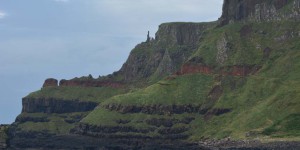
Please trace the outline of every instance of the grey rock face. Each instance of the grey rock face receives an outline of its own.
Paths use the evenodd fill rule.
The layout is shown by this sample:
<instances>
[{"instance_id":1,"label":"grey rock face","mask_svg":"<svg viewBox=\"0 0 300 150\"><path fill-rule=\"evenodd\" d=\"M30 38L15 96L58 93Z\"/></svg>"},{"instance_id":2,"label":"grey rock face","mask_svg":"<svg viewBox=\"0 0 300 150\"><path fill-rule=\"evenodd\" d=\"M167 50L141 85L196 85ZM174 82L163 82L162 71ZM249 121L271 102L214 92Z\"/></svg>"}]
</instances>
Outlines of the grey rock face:
<instances>
[{"instance_id":1,"label":"grey rock face","mask_svg":"<svg viewBox=\"0 0 300 150\"><path fill-rule=\"evenodd\" d=\"M230 23L238 21L247 21L264 22L287 20L300 20L300 1L298 0L291 1L285 0L225 0L224 2L223 9L223 13L220 19L219 20L221 26Z\"/></svg>"},{"instance_id":2,"label":"grey rock face","mask_svg":"<svg viewBox=\"0 0 300 150\"><path fill-rule=\"evenodd\" d=\"M124 80L127 82L142 80L146 79L152 75L157 74L163 76L172 73L180 67L193 50L195 50L205 30L215 25L215 23L166 23L159 26L159 29L156 34L156 38L153 40L148 40L136 46L132 51L127 60L122 67L118 73L124 76Z\"/></svg>"},{"instance_id":3,"label":"grey rock face","mask_svg":"<svg viewBox=\"0 0 300 150\"><path fill-rule=\"evenodd\" d=\"M217 53L217 57L216 59L217 63L221 65L224 64L224 63L227 59L228 58L229 44L226 38L226 35L225 35L218 41L217 46L218 51Z\"/></svg>"},{"instance_id":4,"label":"grey rock face","mask_svg":"<svg viewBox=\"0 0 300 150\"><path fill-rule=\"evenodd\" d=\"M166 50L164 55L156 71L156 74L160 76L166 75L170 75L171 74L175 71L173 63L168 51L169 50Z\"/></svg>"}]
</instances>

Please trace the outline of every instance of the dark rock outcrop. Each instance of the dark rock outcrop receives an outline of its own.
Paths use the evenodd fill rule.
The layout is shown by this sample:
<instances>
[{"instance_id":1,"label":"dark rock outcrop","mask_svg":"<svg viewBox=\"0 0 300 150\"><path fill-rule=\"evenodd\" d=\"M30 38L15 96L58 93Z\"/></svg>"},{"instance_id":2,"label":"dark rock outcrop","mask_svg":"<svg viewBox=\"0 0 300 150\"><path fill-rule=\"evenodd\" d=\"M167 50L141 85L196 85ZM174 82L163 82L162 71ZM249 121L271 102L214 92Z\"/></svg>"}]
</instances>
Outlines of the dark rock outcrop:
<instances>
[{"instance_id":1,"label":"dark rock outcrop","mask_svg":"<svg viewBox=\"0 0 300 150\"><path fill-rule=\"evenodd\" d=\"M162 126L167 127L171 127L176 124L180 123L184 124L188 124L196 118L191 117L187 117L182 119L181 120L173 118L168 119L166 118L156 118L146 119L145 122L149 125L155 126L158 127Z\"/></svg>"},{"instance_id":2,"label":"dark rock outcrop","mask_svg":"<svg viewBox=\"0 0 300 150\"><path fill-rule=\"evenodd\" d=\"M22 112L31 113L43 112L44 113L61 113L80 112L90 111L92 110L99 104L95 102L90 102L71 100L61 100L41 98L37 99L31 98L23 98L22 103L23 109L22 107Z\"/></svg>"},{"instance_id":3,"label":"dark rock outcrop","mask_svg":"<svg viewBox=\"0 0 300 150\"><path fill-rule=\"evenodd\" d=\"M168 115L173 114L192 113L198 113L202 114L203 113L201 109L200 108L200 104L199 106L191 105L150 105L144 106L128 105L128 106L117 104L110 104L108 105L103 105L104 108L112 111L116 111L122 113L138 113L153 114L157 114L164 115L162 114Z\"/></svg>"},{"instance_id":4,"label":"dark rock outcrop","mask_svg":"<svg viewBox=\"0 0 300 150\"><path fill-rule=\"evenodd\" d=\"M166 24L161 24L157 33L155 38L156 42L165 44L167 43L171 45L187 45L196 46L203 35L204 31L213 26L213 23L164 23Z\"/></svg>"},{"instance_id":5,"label":"dark rock outcrop","mask_svg":"<svg viewBox=\"0 0 300 150\"><path fill-rule=\"evenodd\" d=\"M108 87L119 88L123 87L123 84L121 82L107 81L98 81L93 79L85 80L75 80L77 79L67 80L63 79L59 82L59 86L64 87L68 86L70 87L74 86L87 87Z\"/></svg>"},{"instance_id":6,"label":"dark rock outcrop","mask_svg":"<svg viewBox=\"0 0 300 150\"><path fill-rule=\"evenodd\" d=\"M215 23L166 23L159 26L155 39L148 42L144 42L138 45L133 49L128 58L118 73L123 76L125 81L128 82L144 80L154 74L158 75L159 77L163 77L170 74L174 73L174 71L179 69L180 67L197 47L199 42L203 36L205 31L215 25Z\"/></svg>"},{"instance_id":7,"label":"dark rock outcrop","mask_svg":"<svg viewBox=\"0 0 300 150\"><path fill-rule=\"evenodd\" d=\"M25 116L21 116L21 115L17 117L15 121L16 122L22 123L30 121L31 122L49 122L49 119L46 117L37 117Z\"/></svg>"},{"instance_id":8,"label":"dark rock outcrop","mask_svg":"<svg viewBox=\"0 0 300 150\"><path fill-rule=\"evenodd\" d=\"M46 79L43 85L43 89L45 87L57 87L58 85L58 80L57 79L49 78L50 79Z\"/></svg>"},{"instance_id":9,"label":"dark rock outcrop","mask_svg":"<svg viewBox=\"0 0 300 150\"><path fill-rule=\"evenodd\" d=\"M269 21L292 20L299 20L300 18L300 1L298 0L288 1L290 0L224 0L223 8L223 12L221 18L219 19L220 23L221 26L232 22L241 21L254 21L258 22L265 21ZM284 12L278 11L282 8L286 6L288 6L289 11L282 13Z\"/></svg>"},{"instance_id":10,"label":"dark rock outcrop","mask_svg":"<svg viewBox=\"0 0 300 150\"><path fill-rule=\"evenodd\" d=\"M203 149L214 150L214 149L231 150L298 150L300 147L300 143L298 142L285 142L283 141L279 142L275 142L263 143L257 140L232 140L229 138L224 138L226 139L216 140L210 140L212 139L204 140L199 142L199 147Z\"/></svg>"}]
</instances>

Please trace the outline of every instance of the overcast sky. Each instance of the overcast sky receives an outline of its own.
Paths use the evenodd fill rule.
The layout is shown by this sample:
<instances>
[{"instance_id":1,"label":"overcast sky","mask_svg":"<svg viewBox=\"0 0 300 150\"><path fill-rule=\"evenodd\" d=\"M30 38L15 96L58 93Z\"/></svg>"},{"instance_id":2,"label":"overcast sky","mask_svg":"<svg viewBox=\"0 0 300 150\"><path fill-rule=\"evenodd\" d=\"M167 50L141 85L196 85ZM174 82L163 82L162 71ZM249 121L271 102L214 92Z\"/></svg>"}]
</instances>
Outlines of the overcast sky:
<instances>
[{"instance_id":1,"label":"overcast sky","mask_svg":"<svg viewBox=\"0 0 300 150\"><path fill-rule=\"evenodd\" d=\"M126 60L131 49L137 44L146 40L147 30L153 38L160 23L167 22L183 21L186 22L201 22L217 20L221 14L222 0L109 0L0 0L0 124L7 123L12 123L17 115L21 113L21 98L32 92L40 89L45 79L51 77L58 79L69 79L76 77L84 76L91 74L95 77L108 74L119 69Z\"/></svg>"}]
</instances>

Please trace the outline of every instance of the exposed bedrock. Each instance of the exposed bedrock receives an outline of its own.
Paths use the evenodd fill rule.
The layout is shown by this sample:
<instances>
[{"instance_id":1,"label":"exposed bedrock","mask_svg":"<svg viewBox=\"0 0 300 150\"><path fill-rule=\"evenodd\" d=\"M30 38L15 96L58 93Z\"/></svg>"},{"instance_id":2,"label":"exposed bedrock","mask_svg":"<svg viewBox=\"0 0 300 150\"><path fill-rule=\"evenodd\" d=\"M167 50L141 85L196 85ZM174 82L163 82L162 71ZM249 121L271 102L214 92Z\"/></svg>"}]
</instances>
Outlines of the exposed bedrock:
<instances>
[{"instance_id":1,"label":"exposed bedrock","mask_svg":"<svg viewBox=\"0 0 300 150\"><path fill-rule=\"evenodd\" d=\"M22 123L30 121L31 122L49 122L49 119L46 117L38 117L24 116L19 115L16 119L15 122Z\"/></svg>"},{"instance_id":2,"label":"exposed bedrock","mask_svg":"<svg viewBox=\"0 0 300 150\"><path fill-rule=\"evenodd\" d=\"M199 41L202 36L204 31L208 29L210 27L212 27L212 24L206 23L164 23L159 26L159 29L157 33L155 38L156 42L161 43L167 43L170 45L196 45Z\"/></svg>"},{"instance_id":3,"label":"exposed bedrock","mask_svg":"<svg viewBox=\"0 0 300 150\"><path fill-rule=\"evenodd\" d=\"M46 113L61 113L80 112L90 111L92 110L99 104L95 102L88 102L72 100L60 100L48 98L49 99L44 98L40 98L36 99L32 98L24 98L22 99L22 103L23 109L22 107L22 112L31 113L35 113L39 112Z\"/></svg>"},{"instance_id":4,"label":"exposed bedrock","mask_svg":"<svg viewBox=\"0 0 300 150\"><path fill-rule=\"evenodd\" d=\"M229 110L231 109L223 108L215 108L219 110L217 111L216 111L213 109L207 108L200 105L193 105L189 104L185 105L155 105L157 104L151 105L141 106L131 105L111 104L107 105L103 105L102 107L108 110L112 111L116 111L120 113L138 113L153 114L166 115L177 114L190 113L194 113L205 114L210 110L212 115L220 115L221 110ZM231 111L222 111L225 113L229 112Z\"/></svg>"},{"instance_id":5,"label":"exposed bedrock","mask_svg":"<svg viewBox=\"0 0 300 150\"><path fill-rule=\"evenodd\" d=\"M155 126L158 127L162 126L167 127L171 127L176 124L180 123L184 124L188 124L196 118L193 117L188 117L181 119L181 120L173 118L156 118L146 119L145 122L146 123L149 125Z\"/></svg>"},{"instance_id":6,"label":"exposed bedrock","mask_svg":"<svg viewBox=\"0 0 300 150\"><path fill-rule=\"evenodd\" d=\"M73 129L72 128L71 133L76 134L90 136L94 137L103 138L125 139L130 140L127 142L131 142L131 140L138 139L161 139L167 140L165 139L174 140L181 139L185 139L190 135L183 133L189 129L186 127L171 127L173 128L167 127L163 128L151 127L141 129L130 126L100 126L85 124L81 123ZM155 132L155 131L160 134L158 135L152 135L150 134Z\"/></svg>"},{"instance_id":7,"label":"exposed bedrock","mask_svg":"<svg viewBox=\"0 0 300 150\"><path fill-rule=\"evenodd\" d=\"M254 74L262 67L255 65L240 65L228 66L219 68L205 65L201 64L197 64L189 63L187 64L185 64L182 66L180 71L175 74L180 75L197 73L208 74L212 74L229 75L234 76L245 76L253 74Z\"/></svg>"},{"instance_id":8,"label":"exposed bedrock","mask_svg":"<svg viewBox=\"0 0 300 150\"><path fill-rule=\"evenodd\" d=\"M137 136L136 138L130 138L126 137L122 138L112 137L111 138L107 137L103 138L87 136L82 135L68 134L69 135L49 136L45 136L42 138L16 138L11 141L13 145L11 148L14 149L73 149L101 149L115 150L113 149L120 150L133 150L146 149L150 150L157 149L172 149L183 150L187 149L194 150L200 149L197 143L190 143L179 140L170 140L152 139L142 138Z\"/></svg>"},{"instance_id":9,"label":"exposed bedrock","mask_svg":"<svg viewBox=\"0 0 300 150\"><path fill-rule=\"evenodd\" d=\"M221 25L225 25L232 22L241 21L254 21L258 22L269 21L294 20L299 20L300 18L300 1L298 0L288 1L290 0L271 0L273 1L265 0L225 0L223 6L223 12L221 17L219 20ZM279 10L288 5L290 4L288 11L283 12Z\"/></svg>"},{"instance_id":10,"label":"exposed bedrock","mask_svg":"<svg viewBox=\"0 0 300 150\"><path fill-rule=\"evenodd\" d=\"M74 129L72 129L71 133L74 133L87 135L94 136L100 136L100 132L102 134L110 134L120 132L128 132L143 133L147 133L151 132L155 130L155 128L142 129L138 129L131 126L100 126L84 124L81 123L81 124Z\"/></svg>"},{"instance_id":11,"label":"exposed bedrock","mask_svg":"<svg viewBox=\"0 0 300 150\"><path fill-rule=\"evenodd\" d=\"M110 104L108 105L103 105L104 108L112 111L116 111L122 113L136 113L155 114L162 114L160 115L167 114L173 114L192 113L203 113L200 109L200 105L197 106L193 105L155 105L157 104L144 106L128 105L114 104Z\"/></svg>"},{"instance_id":12,"label":"exposed bedrock","mask_svg":"<svg viewBox=\"0 0 300 150\"><path fill-rule=\"evenodd\" d=\"M158 30L156 34L155 40L150 41L139 44L133 49L129 56L127 60L122 67L118 72L119 73L124 76L124 80L127 82L134 81L147 78L156 73L159 77L163 77L172 73L180 68L180 67L197 47L200 39L202 38L205 31L215 25L212 23L165 23L160 25Z\"/></svg>"},{"instance_id":13,"label":"exposed bedrock","mask_svg":"<svg viewBox=\"0 0 300 150\"><path fill-rule=\"evenodd\" d=\"M76 79L70 80L64 80L64 79L59 82L59 86L64 87L69 86L73 87L71 86L89 87L108 87L119 88L123 87L123 84L121 82L105 81L99 81L91 79L89 80L74 80Z\"/></svg>"},{"instance_id":14,"label":"exposed bedrock","mask_svg":"<svg viewBox=\"0 0 300 150\"><path fill-rule=\"evenodd\" d=\"M58 85L58 80L57 79L49 78L50 79L46 79L43 85L43 87L57 87Z\"/></svg>"}]
</instances>

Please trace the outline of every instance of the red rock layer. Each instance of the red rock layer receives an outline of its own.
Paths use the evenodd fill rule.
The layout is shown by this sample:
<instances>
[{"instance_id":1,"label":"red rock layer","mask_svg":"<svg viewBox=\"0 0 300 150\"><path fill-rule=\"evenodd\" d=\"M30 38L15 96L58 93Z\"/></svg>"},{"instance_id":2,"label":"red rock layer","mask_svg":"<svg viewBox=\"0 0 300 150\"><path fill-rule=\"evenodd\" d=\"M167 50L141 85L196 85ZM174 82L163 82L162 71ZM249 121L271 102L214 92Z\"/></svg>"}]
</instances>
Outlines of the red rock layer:
<instances>
[{"instance_id":1,"label":"red rock layer","mask_svg":"<svg viewBox=\"0 0 300 150\"><path fill-rule=\"evenodd\" d=\"M211 74L213 73L213 68L205 65L197 64L184 64L181 68L181 70L175 74L178 74L176 75L191 74L196 73Z\"/></svg>"},{"instance_id":2,"label":"red rock layer","mask_svg":"<svg viewBox=\"0 0 300 150\"><path fill-rule=\"evenodd\" d=\"M256 73L261 67L253 65L239 65L223 67L219 69L209 66L201 64L186 64L182 66L180 71L177 72L176 75L192 74L196 73L209 74L219 74L224 75L241 76L245 76Z\"/></svg>"}]
</instances>

